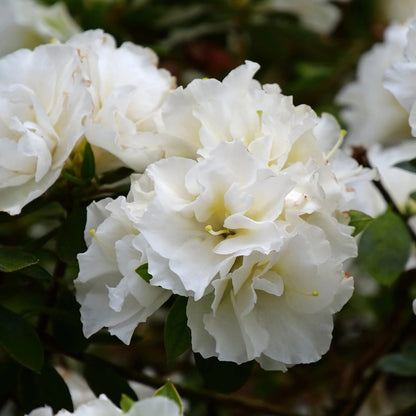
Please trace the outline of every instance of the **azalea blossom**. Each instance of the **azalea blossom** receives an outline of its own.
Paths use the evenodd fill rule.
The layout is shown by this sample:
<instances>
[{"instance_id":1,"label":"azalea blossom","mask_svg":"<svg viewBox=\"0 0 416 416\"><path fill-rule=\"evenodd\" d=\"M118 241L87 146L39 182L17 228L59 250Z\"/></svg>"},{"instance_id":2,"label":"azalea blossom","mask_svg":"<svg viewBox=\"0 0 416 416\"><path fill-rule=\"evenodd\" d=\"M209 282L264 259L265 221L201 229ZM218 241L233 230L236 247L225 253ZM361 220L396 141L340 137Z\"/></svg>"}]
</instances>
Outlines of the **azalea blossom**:
<instances>
[{"instance_id":1,"label":"azalea blossom","mask_svg":"<svg viewBox=\"0 0 416 416\"><path fill-rule=\"evenodd\" d=\"M352 295L353 279L344 274L342 266L344 261L356 255L356 244L346 218L339 212L354 192L348 188L349 181L363 175L360 166L338 149L342 139L340 128L333 117L324 114L320 119L309 106L294 106L290 97L284 97L277 85L262 86L252 78L259 65L249 62L229 74L224 81L200 80L172 93L162 107L158 130L169 133L175 143L182 143L178 154L185 153L187 157L174 156L174 147L167 146L166 158L150 164L142 175L133 175L128 198L108 199L90 205L86 230L87 252L79 256L80 273L75 283L86 336L105 326L127 343L135 326L157 309L171 293L188 297L188 324L191 328L193 349L205 357L216 356L220 359L240 363L255 359L266 369L285 369L289 366L318 360L329 348L332 330L332 316ZM143 263L148 263L149 282L140 279L135 271ZM133 282L155 295L146 295L146 306L132 287ZM124 306L129 295L136 298L135 303L128 302L124 313ZM273 327L269 315L280 324ZM141 317L132 319L136 310ZM299 260L299 246L303 257Z\"/></svg>"},{"instance_id":2,"label":"azalea blossom","mask_svg":"<svg viewBox=\"0 0 416 416\"><path fill-rule=\"evenodd\" d=\"M128 344L135 329L139 323L143 322L168 299L171 293L158 287L152 286L135 272L139 266L147 263L147 245L135 227L124 197L120 197L115 200L108 198L92 203L87 209L87 222L85 232L85 239L88 247L87 251L78 255L80 271L78 277L74 282L76 289L76 297L81 306L80 310L84 333L87 338L105 326L109 332Z\"/></svg>"},{"instance_id":3,"label":"azalea blossom","mask_svg":"<svg viewBox=\"0 0 416 416\"><path fill-rule=\"evenodd\" d=\"M41 45L33 51L22 49L0 59L0 106L1 110L0 129L0 210L14 215L20 213L22 207L44 193L58 179L65 162L78 141L84 134L84 118L91 113L92 104L79 69L79 59L76 51L73 47L57 44Z\"/></svg>"},{"instance_id":4,"label":"azalea blossom","mask_svg":"<svg viewBox=\"0 0 416 416\"><path fill-rule=\"evenodd\" d=\"M405 60L394 63L386 72L384 87L390 91L409 114L409 122L413 136L416 136L416 89L414 81L416 74L416 68L415 64L416 60L416 19L410 25L407 35L407 41L405 49Z\"/></svg>"},{"instance_id":5,"label":"azalea blossom","mask_svg":"<svg viewBox=\"0 0 416 416\"><path fill-rule=\"evenodd\" d=\"M192 349L205 357L216 356L220 359L240 363L255 359L266 369L283 369L294 364L316 361L329 347L332 328L332 315L352 296L353 278L346 278L342 270L342 262L356 255L356 244L350 234L352 230L335 217L331 200L326 200L324 186L319 183L320 174L325 185L328 166L317 165L310 157L305 163L296 162L277 172L248 152L242 141L221 143L202 159L195 161L189 159L172 157L150 165L144 174L154 181L154 197L136 225L155 253L167 260L171 275L157 270L158 261L149 257L149 270L153 276L150 283L189 297L187 315L192 334ZM301 250L304 262L299 260L299 247L305 247ZM140 188L139 184L133 180L132 187ZM130 204L141 204L140 198ZM307 255L309 245L315 248ZM293 350L293 345L299 345L299 351Z\"/></svg>"},{"instance_id":6,"label":"azalea blossom","mask_svg":"<svg viewBox=\"0 0 416 416\"><path fill-rule=\"evenodd\" d=\"M383 43L374 45L371 49L362 55L358 63L356 80L343 87L336 98L337 103L342 106L341 116L346 123L347 133L345 145L359 145L368 147L375 143L388 144L394 144L410 137L410 129L407 121L408 115L405 109L401 106L392 93L383 87L383 81L385 72L390 65L404 59L403 53L406 42L406 36L408 29L408 25L391 24L386 30Z\"/></svg>"},{"instance_id":7,"label":"azalea blossom","mask_svg":"<svg viewBox=\"0 0 416 416\"><path fill-rule=\"evenodd\" d=\"M81 405L73 412L63 409L58 412L55 416L67 416L71 415L76 416L117 416L121 415L132 416L146 416L150 415L167 416L180 416L180 411L178 406L174 401L162 396L158 396L144 399L134 403L129 410L125 413L111 402L105 395L101 395L98 399L93 400ZM54 416L53 410L48 406L35 409L30 412L27 416Z\"/></svg>"},{"instance_id":8,"label":"azalea blossom","mask_svg":"<svg viewBox=\"0 0 416 416\"><path fill-rule=\"evenodd\" d=\"M167 70L157 68L158 59L156 55L151 49L142 47L126 41L117 49L114 37L99 30L94 30L81 33L71 38L67 43L76 49L82 63L84 75L89 83L89 91L92 97L94 106L93 111L86 123L86 138L93 145L103 149L118 160L118 164L127 166L139 172L143 171L148 164L159 159L164 156L164 149L159 143L159 136L154 135L156 131L155 120L157 111L175 84L175 80Z\"/></svg>"},{"instance_id":9,"label":"azalea blossom","mask_svg":"<svg viewBox=\"0 0 416 416\"><path fill-rule=\"evenodd\" d=\"M58 2L52 5L48 6L34 0L1 0L0 29L0 56L5 55L21 48L33 48L43 43L48 43L54 39L61 41L65 41L73 35L80 32L80 28L72 18L68 12L64 3Z\"/></svg>"}]
</instances>

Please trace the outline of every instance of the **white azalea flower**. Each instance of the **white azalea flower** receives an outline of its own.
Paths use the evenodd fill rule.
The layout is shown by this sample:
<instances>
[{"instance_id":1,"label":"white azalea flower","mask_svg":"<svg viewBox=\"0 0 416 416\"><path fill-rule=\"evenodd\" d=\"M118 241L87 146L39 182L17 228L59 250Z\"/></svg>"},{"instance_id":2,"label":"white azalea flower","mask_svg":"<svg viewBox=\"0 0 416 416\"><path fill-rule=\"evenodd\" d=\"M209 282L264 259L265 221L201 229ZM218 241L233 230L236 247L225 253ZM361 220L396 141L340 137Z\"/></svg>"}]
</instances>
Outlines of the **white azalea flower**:
<instances>
[{"instance_id":1,"label":"white azalea flower","mask_svg":"<svg viewBox=\"0 0 416 416\"><path fill-rule=\"evenodd\" d=\"M91 101L82 79L79 74L79 61L76 51L68 46L56 44L41 45L33 51L22 49L0 59L0 173L0 210L14 215L20 213L22 207L45 192L58 178L65 162L77 142L84 133L83 120L91 111Z\"/></svg>"},{"instance_id":2,"label":"white azalea flower","mask_svg":"<svg viewBox=\"0 0 416 416\"><path fill-rule=\"evenodd\" d=\"M359 61L357 71L356 80L344 86L336 98L337 103L343 107L341 115L346 124L348 132L345 144L368 147L375 143L390 144L396 143L410 136L410 130L407 120L408 114L391 93L383 87L383 80L386 69L392 64L404 59L403 54L406 41L406 34L408 30L408 25L393 24L386 29L384 42L373 46L371 50L363 54Z\"/></svg>"},{"instance_id":3,"label":"white azalea flower","mask_svg":"<svg viewBox=\"0 0 416 416\"><path fill-rule=\"evenodd\" d=\"M86 124L86 137L90 143L107 151L125 165L137 171L143 171L148 164L159 159L164 156L164 150L159 143L159 136L155 136L156 129L154 120L158 109L174 86L175 81L167 70L157 68L158 58L152 50L127 42L117 48L113 37L100 30L95 30L76 35L66 43L77 49L83 65L84 73L90 83L89 90L93 98L94 106L93 112Z\"/></svg>"},{"instance_id":4,"label":"white azalea flower","mask_svg":"<svg viewBox=\"0 0 416 416\"><path fill-rule=\"evenodd\" d=\"M416 137L416 87L414 82L416 75L416 19L410 25L407 35L407 43L405 49L406 60L402 62L400 61L393 64L386 72L384 84L385 88L389 90L396 98L409 114L409 123L412 131L412 135Z\"/></svg>"},{"instance_id":5,"label":"white azalea flower","mask_svg":"<svg viewBox=\"0 0 416 416\"><path fill-rule=\"evenodd\" d=\"M339 21L341 16L340 10L332 4L330 0L267 0L257 7L256 10L265 11L272 11L288 13L296 15L299 19L303 26L312 31L324 34L330 33L335 28Z\"/></svg>"},{"instance_id":6,"label":"white azalea flower","mask_svg":"<svg viewBox=\"0 0 416 416\"><path fill-rule=\"evenodd\" d=\"M85 237L88 247L86 252L78 255L80 271L75 283L77 300L81 305L80 311L84 334L87 338L102 328L107 327L109 332L128 344L135 329L139 323L143 322L169 298L170 292L151 285L139 276L136 271L139 266L147 263L147 244L134 226L130 216L125 198L120 197L114 201L109 198L93 203L88 207Z\"/></svg>"},{"instance_id":7,"label":"white azalea flower","mask_svg":"<svg viewBox=\"0 0 416 416\"><path fill-rule=\"evenodd\" d=\"M266 369L284 369L289 365L315 361L328 350L332 329L332 316L351 296L353 284L352 278L345 280L341 265L345 260L356 255L356 242L351 236L351 228L337 221L333 211L336 198L327 200L325 189L320 183L320 175L325 186L329 167L316 164L310 157L305 163L295 162L280 171L276 171L250 153L242 141L221 143L202 159L169 158L150 165L144 174L154 181L154 196L138 223L138 228L155 253L166 259L173 274L168 275L165 269L159 274L155 267L158 262L149 257L149 269L153 276L151 282L181 295L188 296L188 323L191 329L193 350L201 353L205 357L216 356L220 359L240 363L255 359ZM137 192L137 199L130 203L140 205L141 199ZM132 186L139 190L141 186L134 180Z\"/></svg>"},{"instance_id":8,"label":"white azalea flower","mask_svg":"<svg viewBox=\"0 0 416 416\"><path fill-rule=\"evenodd\" d=\"M60 410L55 416L67 416L71 415L76 416L117 416L121 415L132 416L147 416L151 415L166 416L179 416L180 412L179 408L175 402L163 396L158 396L142 400L134 403L128 412L124 413L121 409L116 406L104 395L100 395L98 399L92 400L76 408L74 412L70 412L64 409ZM53 412L51 408L47 406L46 407L35 409L26 416L53 416Z\"/></svg>"},{"instance_id":9,"label":"white azalea flower","mask_svg":"<svg viewBox=\"0 0 416 416\"><path fill-rule=\"evenodd\" d=\"M33 48L43 43L47 43L54 39L61 41L65 41L73 35L81 30L69 14L64 3L59 2L50 6L46 6L34 0L0 0L0 56L5 55L18 49L25 48Z\"/></svg>"}]
</instances>

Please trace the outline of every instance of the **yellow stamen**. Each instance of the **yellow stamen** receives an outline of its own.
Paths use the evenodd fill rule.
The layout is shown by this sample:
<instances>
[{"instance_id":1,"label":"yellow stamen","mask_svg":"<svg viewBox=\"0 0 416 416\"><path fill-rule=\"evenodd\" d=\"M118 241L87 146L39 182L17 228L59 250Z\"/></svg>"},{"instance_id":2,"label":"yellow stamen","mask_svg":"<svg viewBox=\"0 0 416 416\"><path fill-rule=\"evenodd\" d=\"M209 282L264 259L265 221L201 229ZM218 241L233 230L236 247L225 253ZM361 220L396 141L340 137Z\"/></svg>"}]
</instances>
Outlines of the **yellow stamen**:
<instances>
[{"instance_id":1,"label":"yellow stamen","mask_svg":"<svg viewBox=\"0 0 416 416\"><path fill-rule=\"evenodd\" d=\"M231 233L230 230L224 229L218 231L214 231L211 225L207 225L206 227L205 225L205 230L212 235L218 236L219 235L227 235Z\"/></svg>"},{"instance_id":2,"label":"yellow stamen","mask_svg":"<svg viewBox=\"0 0 416 416\"><path fill-rule=\"evenodd\" d=\"M317 291L313 291L312 294L312 296L319 296L319 292Z\"/></svg>"},{"instance_id":3,"label":"yellow stamen","mask_svg":"<svg viewBox=\"0 0 416 416\"><path fill-rule=\"evenodd\" d=\"M109 245L105 243L100 239L96 236L96 230L94 229L90 229L89 232L98 243L98 244L107 249L115 253L115 248L110 246Z\"/></svg>"},{"instance_id":4,"label":"yellow stamen","mask_svg":"<svg viewBox=\"0 0 416 416\"><path fill-rule=\"evenodd\" d=\"M341 129L340 136L338 140L334 146L326 156L325 156L328 161L331 158L341 145L347 132L346 131L345 129Z\"/></svg>"}]
</instances>

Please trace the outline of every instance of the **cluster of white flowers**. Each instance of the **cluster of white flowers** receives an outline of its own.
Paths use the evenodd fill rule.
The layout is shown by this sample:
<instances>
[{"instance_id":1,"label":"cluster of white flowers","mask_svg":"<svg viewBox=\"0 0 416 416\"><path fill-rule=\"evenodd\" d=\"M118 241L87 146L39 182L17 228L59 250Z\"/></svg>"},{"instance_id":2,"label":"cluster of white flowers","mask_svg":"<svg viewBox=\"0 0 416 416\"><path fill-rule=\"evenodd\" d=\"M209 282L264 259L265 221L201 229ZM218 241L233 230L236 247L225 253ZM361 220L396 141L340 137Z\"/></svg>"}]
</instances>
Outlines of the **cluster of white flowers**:
<instances>
[{"instance_id":1,"label":"cluster of white flowers","mask_svg":"<svg viewBox=\"0 0 416 416\"><path fill-rule=\"evenodd\" d=\"M154 114L174 84L173 78L167 71L157 68L157 57L151 50L127 43L117 49L113 38L99 30L77 34L64 44L56 43L40 46L33 50L21 49L0 59L0 105L3 113L0 122L1 139L0 172L0 210L14 215L20 213L22 207L45 192L58 178L71 153L84 136L91 143L105 150L97 162L97 170L104 170L115 166L126 165L140 171L148 164L163 157L163 152L154 137Z\"/></svg>"},{"instance_id":2,"label":"cluster of white flowers","mask_svg":"<svg viewBox=\"0 0 416 416\"><path fill-rule=\"evenodd\" d=\"M319 118L307 105L294 106L290 97L284 96L277 85L261 85L252 78L260 66L250 61L232 71L222 82L213 79L195 80L186 87L173 90L162 105L157 122L158 143L164 145L166 158L150 164L142 175L133 175L129 196L104 200L90 206L85 234L88 250L79 256L80 273L75 282L84 330L87 337L104 326L125 342L129 342L136 326L161 306L172 293L188 297L187 315L192 337L192 349L204 356L240 363L256 359L263 368L285 370L288 366L316 361L329 349L334 315L352 295L353 279L343 272L342 265L345 260L356 255L356 244L340 210L354 194L346 184L361 173L357 164L337 149L342 134L335 120L329 114ZM140 278L135 270L148 263L149 280Z\"/></svg>"},{"instance_id":3,"label":"cluster of white flowers","mask_svg":"<svg viewBox=\"0 0 416 416\"><path fill-rule=\"evenodd\" d=\"M343 262L356 255L356 244L343 209L355 194L350 182L366 176L355 161L338 149L343 135L335 119L326 113L320 117L307 105L294 106L291 98L282 94L278 85L262 85L252 78L260 66L250 61L235 69L221 82L214 79L199 79L175 90L175 80L168 71L157 68L157 56L150 50L127 42L117 48L113 38L100 30L77 34L64 43L58 42L40 46L33 50L20 50L0 59L0 103L2 110L0 147L0 210L17 215L25 205L45 192L55 181L85 140L91 144L95 153L98 172L117 166L127 166L135 171L128 196L94 202L88 208L85 238L88 250L78 256L80 271L75 283L85 335L89 336L104 327L128 344L135 328L163 305L172 294L188 297L187 315L192 337L192 348L203 356L241 363L255 359L263 368L284 370L291 365L316 361L329 349L334 315L352 295L353 279L343 272Z\"/></svg>"},{"instance_id":4,"label":"cluster of white flowers","mask_svg":"<svg viewBox=\"0 0 416 416\"><path fill-rule=\"evenodd\" d=\"M409 217L409 225L416 230L415 203L410 197L411 193L416 191L415 174L394 166L398 163L416 158L416 142L414 138L416 134L416 89L414 83L416 72L415 67L416 47L416 20L408 20L401 24L393 22L386 29L384 42L376 45L362 56L358 64L357 79L343 88L337 96L338 104L344 106L340 114L347 126L348 132L345 143L346 145L366 147L368 161L378 172L381 182L398 208ZM387 203L373 184L368 182L357 186L357 197L354 202L355 208L375 217L386 210ZM406 9L416 10L416 1L400 4ZM415 259L414 254L408 261L407 268L414 267ZM394 2L394 7L400 6ZM389 16L394 19L398 17Z\"/></svg>"},{"instance_id":5,"label":"cluster of white flowers","mask_svg":"<svg viewBox=\"0 0 416 416\"><path fill-rule=\"evenodd\" d=\"M150 415L167 416L180 416L180 411L179 407L174 401L162 396L158 396L144 399L134 403L126 413L116 406L104 395L100 395L100 397L94 400L92 400L79 406L73 413L63 409L58 412L55 416L119 416L123 415L130 416L146 416ZM53 410L50 407L46 406L45 407L34 409L26 416L53 416L54 414Z\"/></svg>"}]
</instances>

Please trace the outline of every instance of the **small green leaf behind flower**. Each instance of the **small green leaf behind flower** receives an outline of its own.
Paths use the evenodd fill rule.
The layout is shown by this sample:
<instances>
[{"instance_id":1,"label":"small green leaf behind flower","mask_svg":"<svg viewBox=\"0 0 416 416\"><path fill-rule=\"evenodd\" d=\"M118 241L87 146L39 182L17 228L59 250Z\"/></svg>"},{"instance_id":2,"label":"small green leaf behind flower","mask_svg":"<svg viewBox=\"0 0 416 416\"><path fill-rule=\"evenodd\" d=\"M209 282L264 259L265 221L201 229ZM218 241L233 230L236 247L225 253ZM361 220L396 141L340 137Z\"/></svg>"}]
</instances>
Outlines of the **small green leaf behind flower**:
<instances>
[{"instance_id":1,"label":"small green leaf behind flower","mask_svg":"<svg viewBox=\"0 0 416 416\"><path fill-rule=\"evenodd\" d=\"M41 371L44 363L44 353L42 345L34 328L25 320L4 307L0 307L0 345L12 358L23 366L38 373Z\"/></svg>"},{"instance_id":2,"label":"small green leaf behind flower","mask_svg":"<svg viewBox=\"0 0 416 416\"><path fill-rule=\"evenodd\" d=\"M152 276L148 271L148 264L144 264L140 266L135 270L138 275L145 281L148 283L149 283L152 278Z\"/></svg>"},{"instance_id":3,"label":"small green leaf behind flower","mask_svg":"<svg viewBox=\"0 0 416 416\"><path fill-rule=\"evenodd\" d=\"M378 217L366 228L361 237L358 248L359 255L358 260L371 275L380 283L386 285L392 285L404 270L407 261L409 256L411 245L411 236L405 224L400 216L388 209L385 213Z\"/></svg>"},{"instance_id":4,"label":"small green leaf behind flower","mask_svg":"<svg viewBox=\"0 0 416 416\"><path fill-rule=\"evenodd\" d=\"M349 210L348 213L350 220L349 225L354 227L355 229L352 235L355 236L362 232L369 225L374 221L374 218L360 211L354 210Z\"/></svg>"},{"instance_id":5,"label":"small green leaf behind flower","mask_svg":"<svg viewBox=\"0 0 416 416\"><path fill-rule=\"evenodd\" d=\"M121 397L120 404L120 408L122 409L123 413L127 413L133 405L135 402L134 400L127 395L123 393Z\"/></svg>"},{"instance_id":6,"label":"small green leaf behind flower","mask_svg":"<svg viewBox=\"0 0 416 416\"><path fill-rule=\"evenodd\" d=\"M35 264L39 261L33 254L25 252L20 249L12 247L8 247L0 246L0 272L13 272L27 267Z\"/></svg>"},{"instance_id":7,"label":"small green leaf behind flower","mask_svg":"<svg viewBox=\"0 0 416 416\"><path fill-rule=\"evenodd\" d=\"M81 168L81 175L84 180L89 184L94 177L95 173L95 164L94 155L91 147L88 141L85 145L84 153Z\"/></svg>"},{"instance_id":8,"label":"small green leaf behind flower","mask_svg":"<svg viewBox=\"0 0 416 416\"><path fill-rule=\"evenodd\" d=\"M392 166L411 172L412 173L416 173L416 158L410 160L399 162Z\"/></svg>"},{"instance_id":9,"label":"small green leaf behind flower","mask_svg":"<svg viewBox=\"0 0 416 416\"><path fill-rule=\"evenodd\" d=\"M180 397L178 392L175 387L169 379L168 380L161 388L160 388L155 392L154 396L163 396L173 401L179 406L180 412L182 415L184 410L183 408L183 404Z\"/></svg>"},{"instance_id":10,"label":"small green leaf behind flower","mask_svg":"<svg viewBox=\"0 0 416 416\"><path fill-rule=\"evenodd\" d=\"M164 339L167 361L170 362L191 347L191 333L189 328L187 325L187 317L186 313L187 299L186 297L178 297L175 301L168 314L165 325L164 334Z\"/></svg>"}]
</instances>

